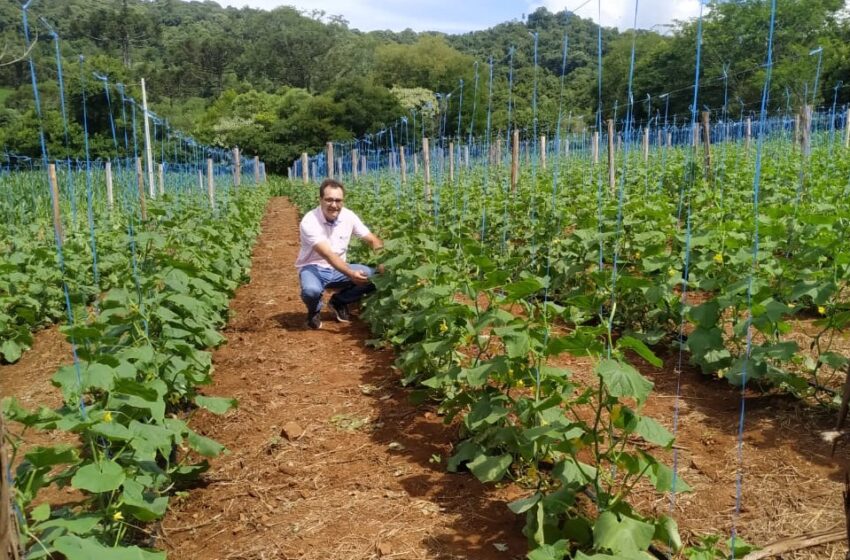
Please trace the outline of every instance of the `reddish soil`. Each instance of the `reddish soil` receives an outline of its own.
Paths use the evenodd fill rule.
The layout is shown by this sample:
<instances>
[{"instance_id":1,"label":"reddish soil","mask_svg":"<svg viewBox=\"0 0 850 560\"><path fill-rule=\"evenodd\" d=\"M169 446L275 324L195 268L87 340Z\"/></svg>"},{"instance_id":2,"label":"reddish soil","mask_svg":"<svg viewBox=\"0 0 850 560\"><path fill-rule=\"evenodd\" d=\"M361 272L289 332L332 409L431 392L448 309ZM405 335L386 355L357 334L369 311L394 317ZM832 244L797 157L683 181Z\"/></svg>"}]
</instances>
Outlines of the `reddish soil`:
<instances>
[{"instance_id":1,"label":"reddish soil","mask_svg":"<svg viewBox=\"0 0 850 560\"><path fill-rule=\"evenodd\" d=\"M160 545L177 559L369 559L373 558L484 559L525 558L522 518L511 513L504 504L528 492L511 484L497 487L480 485L470 474L447 474L444 464L457 433L427 406L412 406L392 367L393 353L369 348L365 343L370 335L364 323L338 324L327 313L320 331L307 330L293 262L297 251L297 211L284 199L271 200L254 253L251 282L240 288L231 304L232 318L225 331L229 343L214 353L215 383L206 393L237 397L241 406L220 418L200 410L190 421L195 429L225 444L231 452L214 460L202 486L175 497L169 514L159 526ZM832 528L843 522L841 494L844 468L848 466L847 441L840 442L835 460L820 434L835 423L831 415L789 397L747 393L744 436L742 512L735 517L737 450L740 393L722 380L708 379L686 366L682 372L678 415L677 462L681 476L695 492L677 497L674 516L688 541L708 532L728 535L734 523L743 539L763 545L780 538ZM45 331L19 364L0 367L0 390L20 397L26 405L59 403L48 381L57 366L70 359L56 331ZM645 411L672 429L677 399L676 355L669 355L662 370L643 364L640 369L657 384ZM838 543L783 555L785 559L843 558L846 544ZM670 513L670 499L641 488L636 497L642 511ZM587 382L593 382L588 361L566 358L561 361ZM673 453L657 452L671 464Z\"/></svg>"}]
</instances>

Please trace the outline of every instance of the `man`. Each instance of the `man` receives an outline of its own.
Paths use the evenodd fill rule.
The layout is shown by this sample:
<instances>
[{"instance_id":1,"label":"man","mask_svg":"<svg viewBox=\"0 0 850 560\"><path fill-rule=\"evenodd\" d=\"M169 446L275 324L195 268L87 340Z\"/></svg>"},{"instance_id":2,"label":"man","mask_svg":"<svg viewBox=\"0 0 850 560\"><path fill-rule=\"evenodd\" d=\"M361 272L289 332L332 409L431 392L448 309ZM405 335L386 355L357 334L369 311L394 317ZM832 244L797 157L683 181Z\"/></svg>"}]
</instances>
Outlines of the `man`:
<instances>
[{"instance_id":1,"label":"man","mask_svg":"<svg viewBox=\"0 0 850 560\"><path fill-rule=\"evenodd\" d=\"M319 206L306 214L300 222L300 251L295 265L299 270L301 289L301 297L307 308L307 325L313 329L321 328L321 298L325 288L338 288L337 292L330 300L329 304L338 322L350 322L348 305L359 300L362 296L374 290L374 286L369 279L375 272L369 267L359 264L348 264L345 259L352 233L366 242L375 250L383 249L383 242L368 229L354 212L343 207L345 190L341 183L332 179L325 179L319 187Z\"/></svg>"}]
</instances>

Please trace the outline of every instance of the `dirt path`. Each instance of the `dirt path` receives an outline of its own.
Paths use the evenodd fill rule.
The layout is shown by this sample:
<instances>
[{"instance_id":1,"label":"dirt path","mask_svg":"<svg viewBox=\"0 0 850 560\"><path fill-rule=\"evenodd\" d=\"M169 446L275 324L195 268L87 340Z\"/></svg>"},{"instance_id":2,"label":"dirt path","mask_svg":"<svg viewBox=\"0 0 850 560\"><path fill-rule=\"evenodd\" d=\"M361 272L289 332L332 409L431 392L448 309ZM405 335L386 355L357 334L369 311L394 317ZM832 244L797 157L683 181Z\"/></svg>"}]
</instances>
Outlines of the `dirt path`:
<instances>
[{"instance_id":1,"label":"dirt path","mask_svg":"<svg viewBox=\"0 0 850 560\"><path fill-rule=\"evenodd\" d=\"M162 524L163 541L172 558L188 559L265 558L303 559L444 558L504 559L525 556L525 541L520 532L523 520L509 511L497 491L487 490L470 475L445 473L444 465L431 463L432 455L447 456L455 434L433 414L409 404L391 368L392 354L366 347L369 331L362 321L342 326L326 315L322 331L307 330L294 262L298 248L298 215L285 199L272 199L264 219L261 235L254 251L251 283L241 288L230 305L235 315L225 331L229 344L214 353L215 383L208 394L236 396L241 406L222 418L200 413L192 421L193 427L225 444L232 453L214 461L205 485L177 502Z\"/></svg>"}]
</instances>

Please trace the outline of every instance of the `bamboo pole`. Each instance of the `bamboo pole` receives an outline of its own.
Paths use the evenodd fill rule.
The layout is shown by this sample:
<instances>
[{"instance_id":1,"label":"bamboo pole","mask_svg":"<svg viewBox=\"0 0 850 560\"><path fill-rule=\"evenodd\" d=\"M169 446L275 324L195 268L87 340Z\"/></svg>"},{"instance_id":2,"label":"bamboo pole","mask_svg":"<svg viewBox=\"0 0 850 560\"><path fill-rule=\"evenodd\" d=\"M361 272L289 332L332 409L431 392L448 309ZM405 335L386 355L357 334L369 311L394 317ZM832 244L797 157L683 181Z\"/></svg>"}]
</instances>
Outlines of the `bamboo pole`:
<instances>
[{"instance_id":1,"label":"bamboo pole","mask_svg":"<svg viewBox=\"0 0 850 560\"><path fill-rule=\"evenodd\" d=\"M317 161L313 161L311 164L311 176L315 179L317 180L318 176L318 165Z\"/></svg>"},{"instance_id":2,"label":"bamboo pole","mask_svg":"<svg viewBox=\"0 0 850 560\"><path fill-rule=\"evenodd\" d=\"M611 118L607 120L608 138L608 168L609 190L610 196L614 196L616 184L615 162L614 139L614 122Z\"/></svg>"},{"instance_id":3,"label":"bamboo pole","mask_svg":"<svg viewBox=\"0 0 850 560\"><path fill-rule=\"evenodd\" d=\"M204 187L203 172L201 169L198 169L199 191L199 192L203 192L204 191ZM290 176L290 180L291 178L291 169L292 168L288 169Z\"/></svg>"},{"instance_id":4,"label":"bamboo pole","mask_svg":"<svg viewBox=\"0 0 850 560\"><path fill-rule=\"evenodd\" d=\"M419 160L418 155L417 153L413 153L413 163L414 175L417 175L419 171Z\"/></svg>"},{"instance_id":5,"label":"bamboo pole","mask_svg":"<svg viewBox=\"0 0 850 560\"><path fill-rule=\"evenodd\" d=\"M355 181L358 177L358 162L359 158L358 155L358 151L356 148L352 150L351 154L352 164L352 174Z\"/></svg>"},{"instance_id":6,"label":"bamboo pole","mask_svg":"<svg viewBox=\"0 0 850 560\"><path fill-rule=\"evenodd\" d=\"M301 158L302 176L303 184L307 185L309 181L309 158L306 152L303 152Z\"/></svg>"},{"instance_id":7,"label":"bamboo pole","mask_svg":"<svg viewBox=\"0 0 850 560\"><path fill-rule=\"evenodd\" d=\"M648 162L649 154L649 145L650 131L649 127L645 127L643 135L643 146L642 144L643 152L643 159L644 163Z\"/></svg>"},{"instance_id":8,"label":"bamboo pole","mask_svg":"<svg viewBox=\"0 0 850 560\"><path fill-rule=\"evenodd\" d=\"M752 121L751 117L747 117L746 121L746 125L745 149L748 154L750 147L752 132Z\"/></svg>"},{"instance_id":9,"label":"bamboo pole","mask_svg":"<svg viewBox=\"0 0 850 560\"><path fill-rule=\"evenodd\" d=\"M210 157L206 160L207 170L207 191L209 203L211 208L215 208L215 185L213 169L213 161Z\"/></svg>"},{"instance_id":10,"label":"bamboo pole","mask_svg":"<svg viewBox=\"0 0 850 560\"><path fill-rule=\"evenodd\" d=\"M844 133L844 145L845 149L850 148L850 106L845 105Z\"/></svg>"},{"instance_id":11,"label":"bamboo pole","mask_svg":"<svg viewBox=\"0 0 850 560\"><path fill-rule=\"evenodd\" d=\"M668 131L666 137L666 147L668 148L672 147L672 132L670 131Z\"/></svg>"},{"instance_id":12,"label":"bamboo pole","mask_svg":"<svg viewBox=\"0 0 850 560\"><path fill-rule=\"evenodd\" d=\"M334 175L333 164L335 160L334 155L334 148L332 142L327 142L326 145L327 159L326 157L327 165L327 177L333 179Z\"/></svg>"},{"instance_id":13,"label":"bamboo pole","mask_svg":"<svg viewBox=\"0 0 850 560\"><path fill-rule=\"evenodd\" d=\"M803 108L802 125L802 155L807 158L811 155L811 139L812 113L812 105L807 105Z\"/></svg>"},{"instance_id":14,"label":"bamboo pole","mask_svg":"<svg viewBox=\"0 0 850 560\"><path fill-rule=\"evenodd\" d=\"M145 187L143 171L142 170L142 161L140 157L137 157L135 163L140 206L141 218L143 222L147 221Z\"/></svg>"},{"instance_id":15,"label":"bamboo pole","mask_svg":"<svg viewBox=\"0 0 850 560\"><path fill-rule=\"evenodd\" d=\"M510 178L511 186L511 192L515 192L518 184L519 166L519 130L515 129L514 128L513 133L511 149L511 174Z\"/></svg>"},{"instance_id":16,"label":"bamboo pole","mask_svg":"<svg viewBox=\"0 0 850 560\"><path fill-rule=\"evenodd\" d=\"M52 210L54 230L57 242L61 246L64 242L64 233L62 224L60 207L59 202L59 194L55 163L48 164L48 178L51 191ZM4 475L0 472L0 476Z\"/></svg>"},{"instance_id":17,"label":"bamboo pole","mask_svg":"<svg viewBox=\"0 0 850 560\"><path fill-rule=\"evenodd\" d=\"M114 205L114 190L112 169L111 165L111 161L107 160L105 164L106 187L107 193L107 199L108 209L112 212Z\"/></svg>"},{"instance_id":18,"label":"bamboo pole","mask_svg":"<svg viewBox=\"0 0 850 560\"><path fill-rule=\"evenodd\" d=\"M254 156L253 160L254 174L254 180L255 184L260 184L260 164L258 156Z\"/></svg>"},{"instance_id":19,"label":"bamboo pole","mask_svg":"<svg viewBox=\"0 0 850 560\"><path fill-rule=\"evenodd\" d=\"M423 160L424 182L424 188L426 201L430 201L431 197L430 182L430 159L429 140L427 137L423 137L422 142Z\"/></svg>"},{"instance_id":20,"label":"bamboo pole","mask_svg":"<svg viewBox=\"0 0 850 560\"><path fill-rule=\"evenodd\" d=\"M793 141L792 145L795 151L801 142L800 131L801 120L799 114L795 114L794 118Z\"/></svg>"},{"instance_id":21,"label":"bamboo pole","mask_svg":"<svg viewBox=\"0 0 850 560\"><path fill-rule=\"evenodd\" d=\"M143 107L143 115L145 139L146 164L147 168L149 192L151 198L155 198L156 194L155 190L153 164L151 136L150 135L150 127L145 81L142 77L141 84Z\"/></svg>"},{"instance_id":22,"label":"bamboo pole","mask_svg":"<svg viewBox=\"0 0 850 560\"><path fill-rule=\"evenodd\" d=\"M360 157L361 169L361 175L365 176L367 174L368 168L368 163L367 158L366 156L362 156Z\"/></svg>"},{"instance_id":23,"label":"bamboo pole","mask_svg":"<svg viewBox=\"0 0 850 560\"><path fill-rule=\"evenodd\" d=\"M469 147L470 146L466 145L463 148L464 165L467 169L470 165L469 148Z\"/></svg>"},{"instance_id":24,"label":"bamboo pole","mask_svg":"<svg viewBox=\"0 0 850 560\"><path fill-rule=\"evenodd\" d=\"M496 145L495 158L494 165L501 167L502 163L502 139L499 133L497 137Z\"/></svg>"},{"instance_id":25,"label":"bamboo pole","mask_svg":"<svg viewBox=\"0 0 850 560\"><path fill-rule=\"evenodd\" d=\"M341 180L343 176L343 161L344 161L342 157L338 157L337 160L337 174L336 176Z\"/></svg>"},{"instance_id":26,"label":"bamboo pole","mask_svg":"<svg viewBox=\"0 0 850 560\"><path fill-rule=\"evenodd\" d=\"M405 147L401 145L400 150L400 167L401 183L404 184L406 183L406 174L407 168L406 162Z\"/></svg>"}]
</instances>

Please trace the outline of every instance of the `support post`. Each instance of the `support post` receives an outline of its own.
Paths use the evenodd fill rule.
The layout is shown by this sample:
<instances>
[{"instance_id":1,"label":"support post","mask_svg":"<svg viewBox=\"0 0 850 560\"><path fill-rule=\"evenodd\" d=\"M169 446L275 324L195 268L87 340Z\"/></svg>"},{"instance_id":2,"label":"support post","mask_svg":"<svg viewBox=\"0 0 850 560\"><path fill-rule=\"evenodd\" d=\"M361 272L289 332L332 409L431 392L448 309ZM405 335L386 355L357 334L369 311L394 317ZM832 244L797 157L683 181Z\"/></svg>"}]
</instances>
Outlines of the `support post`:
<instances>
[{"instance_id":1,"label":"support post","mask_svg":"<svg viewBox=\"0 0 850 560\"><path fill-rule=\"evenodd\" d=\"M209 203L211 208L215 209L215 187L214 176L213 161L210 157L206 160L207 172L207 191Z\"/></svg>"},{"instance_id":2,"label":"support post","mask_svg":"<svg viewBox=\"0 0 850 560\"><path fill-rule=\"evenodd\" d=\"M367 158L366 156L362 156L360 157L361 169L361 175L366 175L368 170L368 163Z\"/></svg>"},{"instance_id":3,"label":"support post","mask_svg":"<svg viewBox=\"0 0 850 560\"><path fill-rule=\"evenodd\" d=\"M745 140L745 149L747 153L749 152L751 140L752 132L752 121L751 117L747 117L746 121Z\"/></svg>"},{"instance_id":4,"label":"support post","mask_svg":"<svg viewBox=\"0 0 850 560\"><path fill-rule=\"evenodd\" d=\"M453 183L454 179L455 157L454 152L454 143L449 141L449 181Z\"/></svg>"},{"instance_id":5,"label":"support post","mask_svg":"<svg viewBox=\"0 0 850 560\"><path fill-rule=\"evenodd\" d=\"M160 196L164 195L164 164L159 163L157 169L157 174L158 190Z\"/></svg>"},{"instance_id":6,"label":"support post","mask_svg":"<svg viewBox=\"0 0 850 560\"><path fill-rule=\"evenodd\" d=\"M609 189L609 194L613 197L615 193L616 183L615 164L614 133L614 123L613 119L607 119L608 139L608 167Z\"/></svg>"},{"instance_id":7,"label":"support post","mask_svg":"<svg viewBox=\"0 0 850 560\"><path fill-rule=\"evenodd\" d=\"M845 149L850 148L850 105L845 105L844 133L844 145Z\"/></svg>"},{"instance_id":8,"label":"support post","mask_svg":"<svg viewBox=\"0 0 850 560\"><path fill-rule=\"evenodd\" d=\"M141 84L143 107L143 115L145 139L146 166L147 168L149 193L151 198L156 198L153 167L152 146L150 132L150 126L146 93L145 81L142 77Z\"/></svg>"},{"instance_id":9,"label":"support post","mask_svg":"<svg viewBox=\"0 0 850 560\"><path fill-rule=\"evenodd\" d=\"M203 172L199 167L198 172L199 188L199 192L204 192L204 187ZM291 167L288 171L290 172L290 179L291 177Z\"/></svg>"},{"instance_id":10,"label":"support post","mask_svg":"<svg viewBox=\"0 0 850 560\"><path fill-rule=\"evenodd\" d=\"M792 144L793 149L796 150L801 141L800 131L801 119L799 114L795 114L794 119L793 139Z\"/></svg>"},{"instance_id":11,"label":"support post","mask_svg":"<svg viewBox=\"0 0 850 560\"><path fill-rule=\"evenodd\" d=\"M140 157L137 157L135 163L140 206L141 218L142 222L147 221L145 188L144 177L142 167L142 161Z\"/></svg>"},{"instance_id":12,"label":"support post","mask_svg":"<svg viewBox=\"0 0 850 560\"><path fill-rule=\"evenodd\" d=\"M466 145L463 147L464 167L468 168L470 165L469 151L469 147L470 146Z\"/></svg>"},{"instance_id":13,"label":"support post","mask_svg":"<svg viewBox=\"0 0 850 560\"><path fill-rule=\"evenodd\" d=\"M399 151L400 157L400 169L401 183L404 184L406 183L406 178L407 168L405 150L405 146L401 146Z\"/></svg>"},{"instance_id":14,"label":"support post","mask_svg":"<svg viewBox=\"0 0 850 560\"><path fill-rule=\"evenodd\" d=\"M111 161L107 160L105 164L106 187L107 195L107 199L108 209L112 212L114 205L114 190L112 169L111 165Z\"/></svg>"},{"instance_id":15,"label":"support post","mask_svg":"<svg viewBox=\"0 0 850 560\"><path fill-rule=\"evenodd\" d=\"M804 158L809 158L811 151L811 136L812 114L812 105L807 105L803 107L802 124L802 145L801 143L802 154Z\"/></svg>"},{"instance_id":16,"label":"support post","mask_svg":"<svg viewBox=\"0 0 850 560\"><path fill-rule=\"evenodd\" d=\"M352 171L353 179L357 180L358 176L358 163L359 159L358 155L358 151L356 148L352 150L351 154L352 166Z\"/></svg>"},{"instance_id":17,"label":"support post","mask_svg":"<svg viewBox=\"0 0 850 560\"><path fill-rule=\"evenodd\" d=\"M64 233L62 224L60 207L59 202L59 194L57 177L55 164L51 163L48 166L48 177L51 191L53 223L56 239L60 246L64 243ZM0 476L5 476L5 473L0 473Z\"/></svg>"},{"instance_id":18,"label":"support post","mask_svg":"<svg viewBox=\"0 0 850 560\"><path fill-rule=\"evenodd\" d=\"M327 177L333 179L334 175L333 165L335 160L334 155L334 150L332 142L326 142L326 149L327 155L326 159L327 163Z\"/></svg>"},{"instance_id":19,"label":"support post","mask_svg":"<svg viewBox=\"0 0 850 560\"><path fill-rule=\"evenodd\" d=\"M19 549L17 520L12 508L12 498L10 489L11 481L6 475L11 469L5 445L5 430L2 415L0 415L0 473L3 473L0 477L0 558L7 560L19 560Z\"/></svg>"},{"instance_id":20,"label":"support post","mask_svg":"<svg viewBox=\"0 0 850 560\"><path fill-rule=\"evenodd\" d=\"M304 186L309 183L309 158L306 152L303 152L301 158L302 178Z\"/></svg>"},{"instance_id":21,"label":"support post","mask_svg":"<svg viewBox=\"0 0 850 560\"><path fill-rule=\"evenodd\" d=\"M511 173L510 178L511 192L516 192L518 183L519 165L519 130L514 129L512 134L511 153Z\"/></svg>"},{"instance_id":22,"label":"support post","mask_svg":"<svg viewBox=\"0 0 850 560\"><path fill-rule=\"evenodd\" d=\"M547 165L546 156L546 152L547 148L546 143L546 136L541 134L540 139L540 149L539 158L541 167L544 171Z\"/></svg>"},{"instance_id":23,"label":"support post","mask_svg":"<svg viewBox=\"0 0 850 560\"><path fill-rule=\"evenodd\" d=\"M424 182L425 201L431 201L430 178L430 159L429 140L427 137L423 137L422 142L423 160Z\"/></svg>"},{"instance_id":24,"label":"support post","mask_svg":"<svg viewBox=\"0 0 850 560\"><path fill-rule=\"evenodd\" d=\"M336 176L341 180L343 176L343 158L338 156L337 161L337 174Z\"/></svg>"},{"instance_id":25,"label":"support post","mask_svg":"<svg viewBox=\"0 0 850 560\"><path fill-rule=\"evenodd\" d=\"M643 139L643 159L644 163L648 162L649 154L649 146L650 130L648 126L644 128Z\"/></svg>"},{"instance_id":26,"label":"support post","mask_svg":"<svg viewBox=\"0 0 850 560\"><path fill-rule=\"evenodd\" d=\"M255 184L260 184L260 162L258 156L254 156L253 160L254 174L254 180Z\"/></svg>"},{"instance_id":27,"label":"support post","mask_svg":"<svg viewBox=\"0 0 850 560\"><path fill-rule=\"evenodd\" d=\"M313 161L311 164L311 175L312 177L317 179L318 177L318 165L317 161Z\"/></svg>"},{"instance_id":28,"label":"support post","mask_svg":"<svg viewBox=\"0 0 850 560\"><path fill-rule=\"evenodd\" d=\"M711 146L710 111L703 111L702 114L703 139L704 151L704 155L705 177L713 179L712 169Z\"/></svg>"},{"instance_id":29,"label":"support post","mask_svg":"<svg viewBox=\"0 0 850 560\"><path fill-rule=\"evenodd\" d=\"M234 174L234 187L239 187L241 184L241 160L240 151L238 147L233 148Z\"/></svg>"},{"instance_id":30,"label":"support post","mask_svg":"<svg viewBox=\"0 0 850 560\"><path fill-rule=\"evenodd\" d=\"M666 147L668 148L672 147L672 132L670 131L668 131L666 137Z\"/></svg>"},{"instance_id":31,"label":"support post","mask_svg":"<svg viewBox=\"0 0 850 560\"><path fill-rule=\"evenodd\" d=\"M502 163L502 142L501 135L499 134L496 141L495 161L493 162L495 166L501 167Z\"/></svg>"},{"instance_id":32,"label":"support post","mask_svg":"<svg viewBox=\"0 0 850 560\"><path fill-rule=\"evenodd\" d=\"M594 131L592 139L592 144L591 148L592 152L592 161L594 165L599 164L599 131Z\"/></svg>"}]
</instances>

